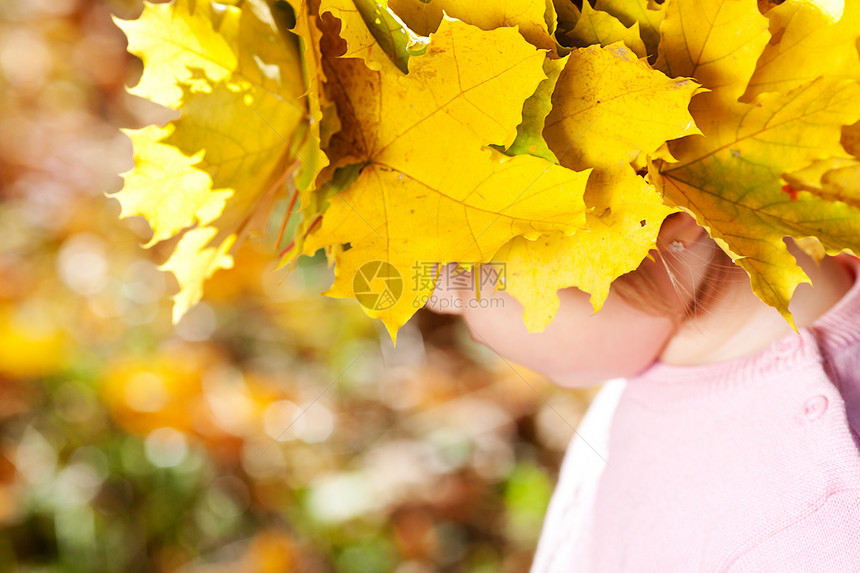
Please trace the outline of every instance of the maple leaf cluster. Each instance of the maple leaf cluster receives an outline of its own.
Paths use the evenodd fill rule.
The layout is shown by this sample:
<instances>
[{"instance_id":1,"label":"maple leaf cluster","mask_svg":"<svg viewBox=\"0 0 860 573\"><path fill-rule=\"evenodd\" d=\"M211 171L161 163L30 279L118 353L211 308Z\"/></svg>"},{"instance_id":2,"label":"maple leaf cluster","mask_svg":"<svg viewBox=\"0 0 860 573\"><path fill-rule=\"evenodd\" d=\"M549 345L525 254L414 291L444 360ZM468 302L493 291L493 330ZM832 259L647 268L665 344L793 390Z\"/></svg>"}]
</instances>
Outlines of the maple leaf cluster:
<instances>
[{"instance_id":1,"label":"maple leaf cluster","mask_svg":"<svg viewBox=\"0 0 860 573\"><path fill-rule=\"evenodd\" d=\"M788 302L798 283L809 281L787 249L784 237L794 237L813 254L860 253L860 0L837 2L724 0L598 0L577 5L567 0L277 0L244 0L226 5L205 0L175 0L166 4L147 4L139 20L117 22L129 38L129 51L144 60L144 73L132 93L182 112L180 118L166 126L131 130L136 162L119 195L123 216L144 215L153 227L153 242L180 236L164 268L176 274L180 287L173 306L176 320L202 296L203 283L218 269L231 267L234 247L273 203L287 194L285 265L324 248L336 272L329 296L358 298L369 315L382 319L392 336L433 292L433 280L414 280L416 269L439 264L505 264L505 288L522 303L529 330L544 329L558 309L557 290L568 286L583 289L598 310L616 278L635 269L654 247L662 221L672 212L687 211L750 276L755 293L789 319Z\"/></svg>"}]
</instances>

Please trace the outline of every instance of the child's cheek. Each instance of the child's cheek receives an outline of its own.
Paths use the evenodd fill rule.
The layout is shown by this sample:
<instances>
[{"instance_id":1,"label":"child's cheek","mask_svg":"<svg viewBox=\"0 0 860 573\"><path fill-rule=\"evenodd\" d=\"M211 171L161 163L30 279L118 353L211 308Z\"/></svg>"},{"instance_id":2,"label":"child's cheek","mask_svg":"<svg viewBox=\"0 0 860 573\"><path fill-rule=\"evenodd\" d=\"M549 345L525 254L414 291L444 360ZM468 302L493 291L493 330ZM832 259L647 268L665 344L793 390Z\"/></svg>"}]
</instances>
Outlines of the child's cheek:
<instances>
[{"instance_id":1,"label":"child's cheek","mask_svg":"<svg viewBox=\"0 0 860 573\"><path fill-rule=\"evenodd\" d=\"M634 309L615 295L611 295L599 313L593 314L587 295L575 289L560 290L561 306L554 320L543 332L528 333L521 319L522 307L516 300L504 293L493 294L503 297L503 306L493 308L467 308L462 312L474 339L488 346L505 358L545 375L559 385L567 387L579 387L598 384L612 378L631 376L642 371L655 361L674 331L673 323L667 318L645 314Z\"/></svg>"}]
</instances>

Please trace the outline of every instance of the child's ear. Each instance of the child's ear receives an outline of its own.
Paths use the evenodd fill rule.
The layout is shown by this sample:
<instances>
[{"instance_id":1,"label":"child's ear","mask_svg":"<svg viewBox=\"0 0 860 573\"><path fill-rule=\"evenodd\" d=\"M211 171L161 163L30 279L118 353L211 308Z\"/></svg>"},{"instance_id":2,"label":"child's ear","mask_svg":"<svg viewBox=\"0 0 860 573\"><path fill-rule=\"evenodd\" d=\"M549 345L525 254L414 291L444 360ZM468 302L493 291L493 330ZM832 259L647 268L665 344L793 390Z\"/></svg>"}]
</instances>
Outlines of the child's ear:
<instances>
[{"instance_id":1,"label":"child's ear","mask_svg":"<svg viewBox=\"0 0 860 573\"><path fill-rule=\"evenodd\" d=\"M667 250L673 252L682 251L694 244L702 235L706 231L700 227L692 216L686 213L681 212L670 215L664 222L661 228L657 243L661 251L666 252Z\"/></svg>"}]
</instances>

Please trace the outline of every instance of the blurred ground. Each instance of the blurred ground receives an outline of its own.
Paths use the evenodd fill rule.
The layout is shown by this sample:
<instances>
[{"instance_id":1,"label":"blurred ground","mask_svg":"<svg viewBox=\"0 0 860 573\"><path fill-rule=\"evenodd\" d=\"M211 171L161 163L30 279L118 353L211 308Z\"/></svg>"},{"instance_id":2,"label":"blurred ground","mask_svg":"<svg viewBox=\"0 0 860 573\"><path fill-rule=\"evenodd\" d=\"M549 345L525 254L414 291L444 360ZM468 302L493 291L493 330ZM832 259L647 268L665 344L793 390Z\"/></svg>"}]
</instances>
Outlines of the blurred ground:
<instances>
[{"instance_id":1,"label":"blurred ground","mask_svg":"<svg viewBox=\"0 0 860 573\"><path fill-rule=\"evenodd\" d=\"M170 324L169 297L176 283L156 269L166 256L160 248L142 249L150 232L144 220L118 220L118 202L104 196L121 188L119 173L131 168L131 144L117 128L141 126L161 116L153 105L125 94L124 86L136 83L141 64L126 54L124 37L111 21L111 14L133 19L142 8L138 0L0 0L0 479L0 571L243 573L292 571L362 573L527 571L561 454L591 395L558 391L522 368L516 372L490 352L473 344L457 321L421 312L401 334L394 352L386 334L351 302L319 297L330 279L322 261L308 260L286 279L274 270L274 249L263 240L246 243L234 269L210 281L206 299L175 328Z\"/></svg>"}]
</instances>

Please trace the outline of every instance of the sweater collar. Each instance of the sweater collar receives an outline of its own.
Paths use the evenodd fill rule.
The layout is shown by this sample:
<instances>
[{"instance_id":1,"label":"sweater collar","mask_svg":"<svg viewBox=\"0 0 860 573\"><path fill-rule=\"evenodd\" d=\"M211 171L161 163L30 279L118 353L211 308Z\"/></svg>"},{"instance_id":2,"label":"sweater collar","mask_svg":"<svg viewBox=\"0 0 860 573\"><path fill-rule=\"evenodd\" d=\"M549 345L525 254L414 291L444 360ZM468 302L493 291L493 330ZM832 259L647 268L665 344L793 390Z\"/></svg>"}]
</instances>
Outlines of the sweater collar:
<instances>
[{"instance_id":1,"label":"sweater collar","mask_svg":"<svg viewBox=\"0 0 860 573\"><path fill-rule=\"evenodd\" d=\"M848 292L810 327L802 328L796 333L790 333L762 350L741 358L727 362L694 366L676 366L657 361L642 373L629 379L627 389L634 395L640 395L648 401L682 401L707 397L765 382L807 365L821 363L820 343L829 354L860 340L860 259L845 255L844 261L855 275L854 284Z\"/></svg>"}]
</instances>

